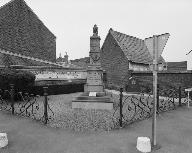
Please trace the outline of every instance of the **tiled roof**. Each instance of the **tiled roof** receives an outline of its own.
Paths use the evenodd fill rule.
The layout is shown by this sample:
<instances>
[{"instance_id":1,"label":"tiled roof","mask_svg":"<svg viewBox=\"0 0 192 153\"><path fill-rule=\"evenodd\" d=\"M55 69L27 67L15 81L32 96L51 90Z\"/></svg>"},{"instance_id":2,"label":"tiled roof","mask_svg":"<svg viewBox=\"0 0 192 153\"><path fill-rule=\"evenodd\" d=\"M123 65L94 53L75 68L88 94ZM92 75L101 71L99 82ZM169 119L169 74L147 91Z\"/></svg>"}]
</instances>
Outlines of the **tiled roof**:
<instances>
[{"instance_id":1,"label":"tiled roof","mask_svg":"<svg viewBox=\"0 0 192 153\"><path fill-rule=\"evenodd\" d=\"M83 58L72 60L71 61L72 64L85 68L87 68L87 66L88 66L90 62L90 58L89 57L85 57Z\"/></svg>"},{"instance_id":2,"label":"tiled roof","mask_svg":"<svg viewBox=\"0 0 192 153\"><path fill-rule=\"evenodd\" d=\"M39 58L43 60L48 60L52 62L55 62L56 58L56 50L55 45L56 47L55 37L53 33L49 30L37 16L25 2L24 0L11 0L11 1L0 7L0 50L4 50L19 54L25 55L30 57ZM24 59L13 57L8 58L13 60L8 60L13 63L17 63L22 62L18 65L23 65L23 63L35 63L33 62L26 62L26 59ZM3 58L7 56L8 55L0 55L0 64L5 63Z\"/></svg>"},{"instance_id":3,"label":"tiled roof","mask_svg":"<svg viewBox=\"0 0 192 153\"><path fill-rule=\"evenodd\" d=\"M69 68L76 69L82 69L82 67L72 64L60 65L56 63L51 62L42 60L40 59L35 58L37 59L32 58L34 57L29 58L29 57L27 58L16 56L8 54L3 53L1 49L0 50L0 66L8 66L12 65L13 67L13 65L26 66L46 66L60 68L66 68L71 69ZM11 53L10 51L9 53ZM48 62L50 63L47 63Z\"/></svg>"},{"instance_id":4,"label":"tiled roof","mask_svg":"<svg viewBox=\"0 0 192 153\"><path fill-rule=\"evenodd\" d=\"M47 64L31 60L25 59L20 57L16 57L14 56L8 55L1 53L0 54L0 65L17 65L32 66L30 65L37 66L41 66L50 65L48 64Z\"/></svg>"},{"instance_id":5,"label":"tiled roof","mask_svg":"<svg viewBox=\"0 0 192 153\"><path fill-rule=\"evenodd\" d=\"M15 15L19 13L19 12L16 11L16 9L19 9L14 7L16 7L20 6L19 5L27 8L29 12L30 11L38 20L40 25L41 24L42 24L52 36L56 38L56 37L45 25L40 19L34 12L27 4L24 0L11 0L2 6L0 6L0 22L5 18L8 16L11 16L10 8L14 13L16 13ZM14 22L16 22L15 20Z\"/></svg>"},{"instance_id":6,"label":"tiled roof","mask_svg":"<svg viewBox=\"0 0 192 153\"><path fill-rule=\"evenodd\" d=\"M145 44L144 40L131 36L115 31L111 29L109 31L115 39L121 48L128 60L134 62L134 63L151 64L153 60L152 61L152 57L149 52L148 49ZM159 62L159 63L163 63L165 62L161 55Z\"/></svg>"}]
</instances>

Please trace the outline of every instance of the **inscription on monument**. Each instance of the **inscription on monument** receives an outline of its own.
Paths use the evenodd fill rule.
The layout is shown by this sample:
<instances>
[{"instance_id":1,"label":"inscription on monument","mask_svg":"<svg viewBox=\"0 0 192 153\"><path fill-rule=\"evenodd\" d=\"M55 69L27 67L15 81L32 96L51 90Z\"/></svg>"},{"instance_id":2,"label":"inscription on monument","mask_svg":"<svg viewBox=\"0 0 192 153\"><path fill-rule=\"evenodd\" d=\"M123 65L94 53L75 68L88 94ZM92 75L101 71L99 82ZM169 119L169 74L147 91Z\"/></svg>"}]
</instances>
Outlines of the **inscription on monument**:
<instances>
[{"instance_id":1,"label":"inscription on monument","mask_svg":"<svg viewBox=\"0 0 192 153\"><path fill-rule=\"evenodd\" d=\"M102 83L101 78L101 74L97 72L89 72L89 75L87 77L87 83L93 85L100 85Z\"/></svg>"}]
</instances>

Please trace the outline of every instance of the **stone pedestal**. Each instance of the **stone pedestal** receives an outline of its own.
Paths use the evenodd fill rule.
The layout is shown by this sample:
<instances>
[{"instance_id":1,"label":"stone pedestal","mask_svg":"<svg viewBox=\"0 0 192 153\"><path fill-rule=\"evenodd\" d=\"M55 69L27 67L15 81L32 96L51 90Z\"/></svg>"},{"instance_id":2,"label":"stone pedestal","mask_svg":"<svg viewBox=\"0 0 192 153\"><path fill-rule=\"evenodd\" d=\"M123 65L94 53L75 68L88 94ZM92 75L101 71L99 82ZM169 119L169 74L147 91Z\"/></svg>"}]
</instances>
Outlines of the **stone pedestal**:
<instances>
[{"instance_id":1,"label":"stone pedestal","mask_svg":"<svg viewBox=\"0 0 192 153\"><path fill-rule=\"evenodd\" d=\"M90 59L90 63L87 70L87 80L84 90L85 93L73 100L72 104L72 108L76 108L95 109L106 109L110 110L113 109L113 103L111 102L109 97L105 96L104 90L103 79L103 71L101 67L100 56L100 38L98 35L98 29L96 25L95 25L93 29L93 34L90 38L90 50L89 55ZM89 94L90 92L94 92L96 94ZM90 95L97 95L95 96L88 96Z\"/></svg>"},{"instance_id":2,"label":"stone pedestal","mask_svg":"<svg viewBox=\"0 0 192 153\"><path fill-rule=\"evenodd\" d=\"M89 66L87 72L87 82L84 89L85 92L103 92L104 90L102 79L102 75L103 71L102 71L101 67Z\"/></svg>"}]
</instances>

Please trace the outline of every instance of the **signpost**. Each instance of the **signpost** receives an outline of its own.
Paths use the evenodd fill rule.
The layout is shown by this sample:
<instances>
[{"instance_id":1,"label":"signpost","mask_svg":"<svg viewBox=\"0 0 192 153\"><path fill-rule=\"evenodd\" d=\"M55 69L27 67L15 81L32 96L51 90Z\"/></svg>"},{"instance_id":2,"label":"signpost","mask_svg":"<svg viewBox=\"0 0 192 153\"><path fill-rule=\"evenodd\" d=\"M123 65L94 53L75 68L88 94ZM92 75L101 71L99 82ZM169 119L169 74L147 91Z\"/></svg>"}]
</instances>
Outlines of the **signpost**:
<instances>
[{"instance_id":1,"label":"signpost","mask_svg":"<svg viewBox=\"0 0 192 153\"><path fill-rule=\"evenodd\" d=\"M145 39L145 43L147 47L153 58L153 99L154 103L153 108L153 112L152 129L152 146L153 148L156 147L157 144L156 139L156 121L157 103L157 80L158 64L158 60L163 51L164 48L170 35L169 33L164 33L166 34L158 35L154 35L153 37L147 38Z\"/></svg>"}]
</instances>

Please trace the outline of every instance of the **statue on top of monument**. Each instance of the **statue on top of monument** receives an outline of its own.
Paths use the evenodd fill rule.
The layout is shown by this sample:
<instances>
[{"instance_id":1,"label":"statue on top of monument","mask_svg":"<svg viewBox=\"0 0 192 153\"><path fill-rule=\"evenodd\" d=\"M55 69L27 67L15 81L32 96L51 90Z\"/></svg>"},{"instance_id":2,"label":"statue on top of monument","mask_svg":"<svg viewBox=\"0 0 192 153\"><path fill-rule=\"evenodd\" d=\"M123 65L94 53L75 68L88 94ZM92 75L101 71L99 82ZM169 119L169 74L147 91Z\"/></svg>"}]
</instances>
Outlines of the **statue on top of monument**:
<instances>
[{"instance_id":1,"label":"statue on top of monument","mask_svg":"<svg viewBox=\"0 0 192 153\"><path fill-rule=\"evenodd\" d=\"M97 37L98 33L98 28L96 24L95 24L93 28L93 35L96 35Z\"/></svg>"}]
</instances>

